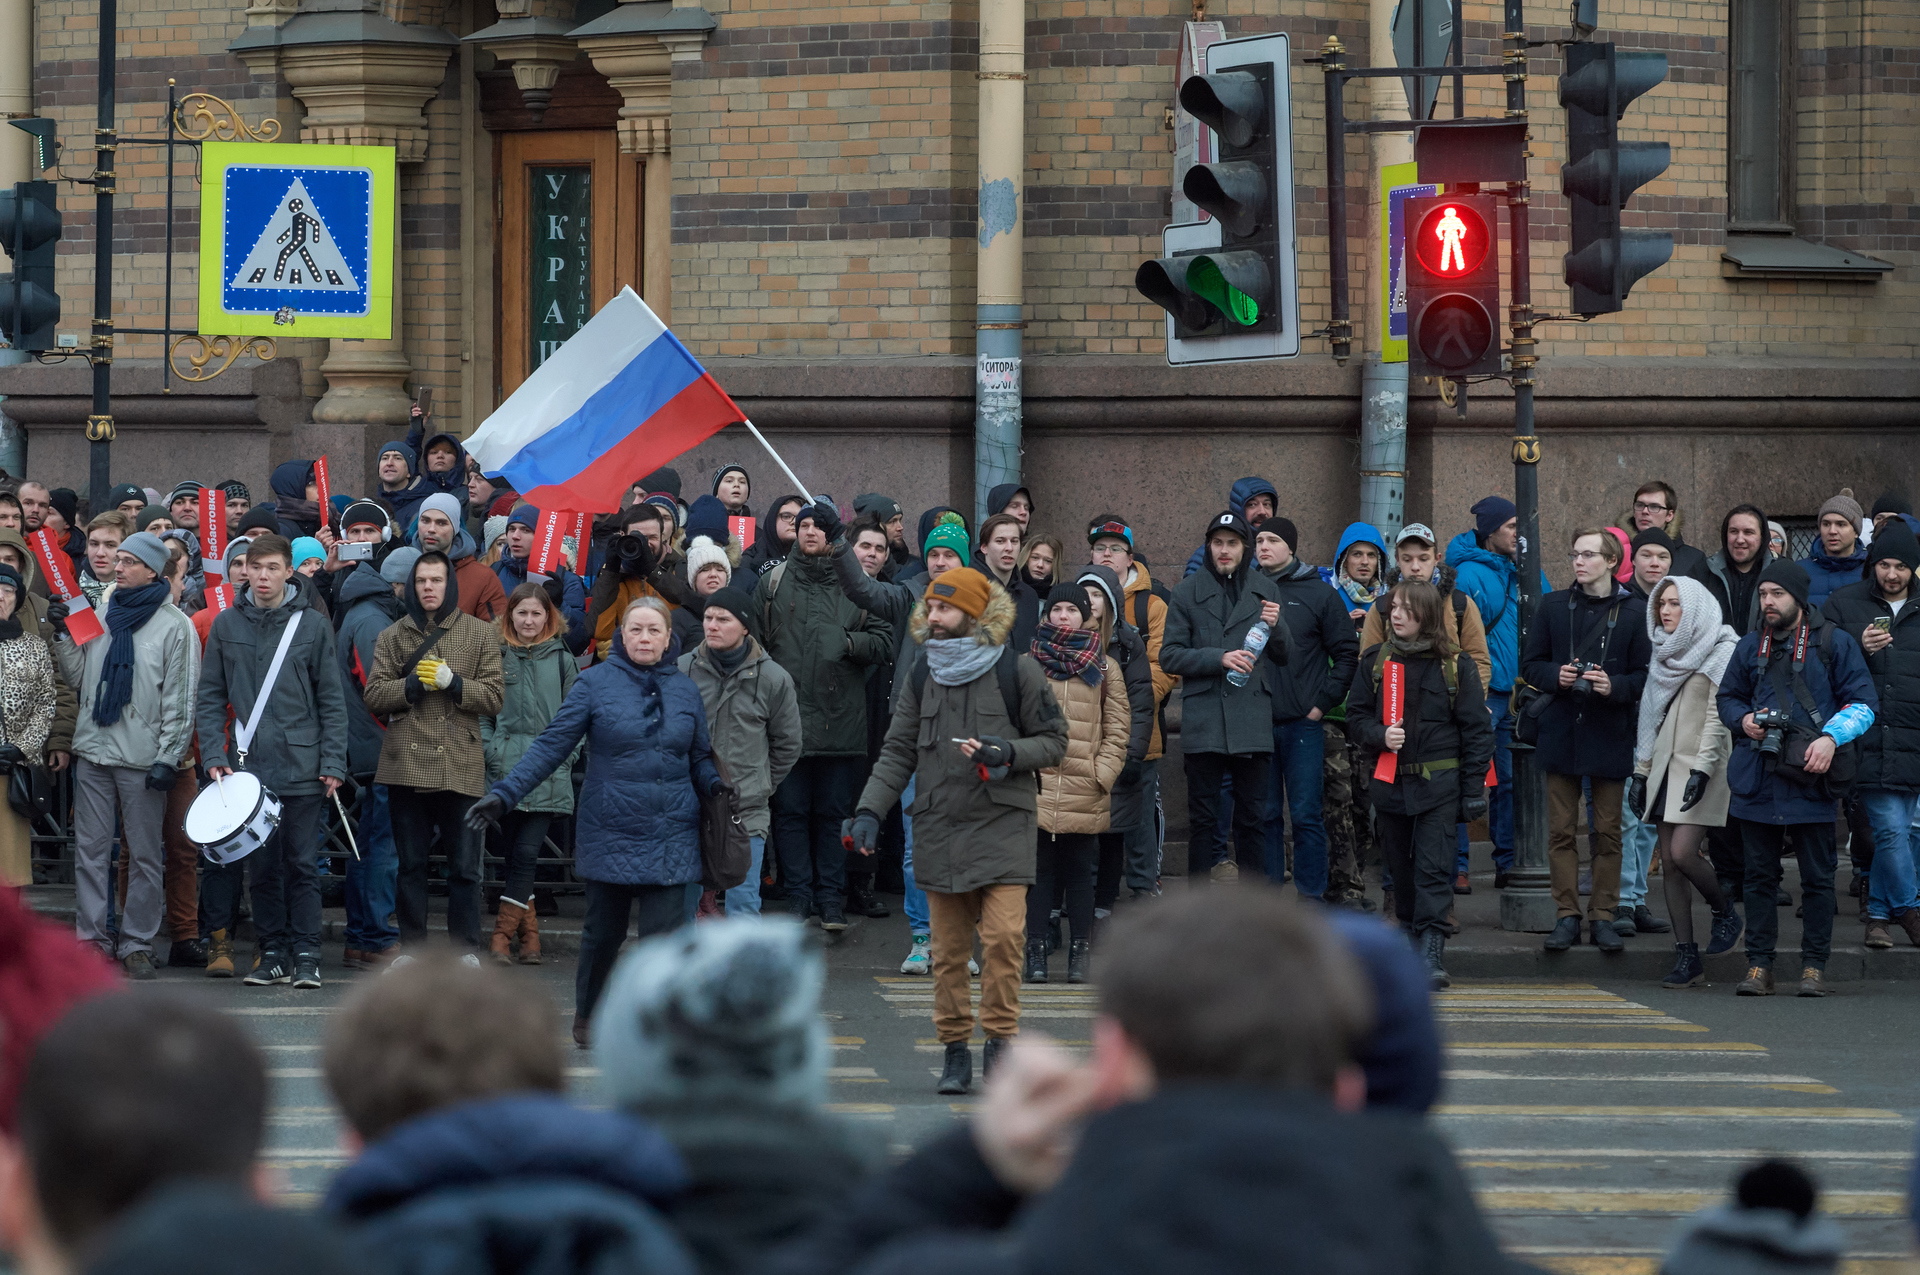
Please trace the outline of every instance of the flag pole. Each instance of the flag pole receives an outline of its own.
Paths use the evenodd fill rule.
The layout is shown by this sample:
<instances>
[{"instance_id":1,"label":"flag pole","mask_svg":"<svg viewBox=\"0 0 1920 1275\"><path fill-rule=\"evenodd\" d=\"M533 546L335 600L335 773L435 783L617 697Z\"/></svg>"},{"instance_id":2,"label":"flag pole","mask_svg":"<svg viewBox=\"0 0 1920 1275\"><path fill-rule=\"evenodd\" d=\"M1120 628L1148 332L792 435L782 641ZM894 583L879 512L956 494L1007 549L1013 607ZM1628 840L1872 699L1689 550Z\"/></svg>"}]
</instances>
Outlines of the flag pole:
<instances>
[{"instance_id":1,"label":"flag pole","mask_svg":"<svg viewBox=\"0 0 1920 1275\"><path fill-rule=\"evenodd\" d=\"M816 501L806 484L802 483L780 455L764 437L750 419L743 418L742 422L752 435L773 458L787 477L800 492L807 495L810 502Z\"/></svg>"}]
</instances>

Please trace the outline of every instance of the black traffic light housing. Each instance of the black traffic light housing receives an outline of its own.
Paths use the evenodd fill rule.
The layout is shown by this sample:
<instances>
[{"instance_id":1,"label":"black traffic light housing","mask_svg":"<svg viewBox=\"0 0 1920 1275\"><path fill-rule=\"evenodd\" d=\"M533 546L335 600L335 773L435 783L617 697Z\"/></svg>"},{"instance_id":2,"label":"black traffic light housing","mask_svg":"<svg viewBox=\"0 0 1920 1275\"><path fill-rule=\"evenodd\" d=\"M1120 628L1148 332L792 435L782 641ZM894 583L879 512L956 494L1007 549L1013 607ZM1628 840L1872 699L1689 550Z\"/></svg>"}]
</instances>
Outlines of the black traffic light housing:
<instances>
[{"instance_id":1,"label":"black traffic light housing","mask_svg":"<svg viewBox=\"0 0 1920 1275\"><path fill-rule=\"evenodd\" d=\"M46 181L17 182L10 191L0 191L0 245L12 258L14 269L0 284L0 330L14 349L28 351L55 349L55 329L62 311L55 283L55 253L63 231L54 183Z\"/></svg>"},{"instance_id":2,"label":"black traffic light housing","mask_svg":"<svg viewBox=\"0 0 1920 1275\"><path fill-rule=\"evenodd\" d=\"M1670 233L1621 229L1621 211L1632 193L1665 171L1670 161L1668 144L1653 142L1621 143L1617 125L1630 104L1667 77L1666 55L1652 52L1620 52L1612 42L1567 44L1565 70L1559 84L1559 98L1568 115L1569 162L1562 167L1562 190L1570 202L1571 249L1563 258L1563 274L1572 291L1572 310L1586 317L1621 311L1633 283L1670 260L1674 244Z\"/></svg>"},{"instance_id":3,"label":"black traffic light housing","mask_svg":"<svg viewBox=\"0 0 1920 1275\"><path fill-rule=\"evenodd\" d=\"M1405 272L1408 318L1407 342L1410 375L1455 379L1501 371L1501 307L1497 196L1485 194L1447 194L1406 200L1404 207Z\"/></svg>"}]
</instances>

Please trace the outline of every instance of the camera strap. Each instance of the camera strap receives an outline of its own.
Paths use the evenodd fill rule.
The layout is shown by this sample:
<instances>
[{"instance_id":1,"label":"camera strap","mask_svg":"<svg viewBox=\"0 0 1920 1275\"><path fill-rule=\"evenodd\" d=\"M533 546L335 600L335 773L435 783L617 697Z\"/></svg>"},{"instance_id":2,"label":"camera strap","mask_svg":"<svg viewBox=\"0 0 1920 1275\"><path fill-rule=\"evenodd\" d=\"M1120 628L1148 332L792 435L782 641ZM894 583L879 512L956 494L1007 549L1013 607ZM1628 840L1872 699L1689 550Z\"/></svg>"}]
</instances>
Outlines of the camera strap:
<instances>
[{"instance_id":1,"label":"camera strap","mask_svg":"<svg viewBox=\"0 0 1920 1275\"><path fill-rule=\"evenodd\" d=\"M1610 645L1611 636L1620 614L1621 604L1617 601L1609 611L1604 628L1597 626L1589 631L1579 648L1570 655L1567 663L1583 662L1596 636L1601 638L1600 658L1597 662L1604 665ZM1577 590L1568 590L1569 627L1570 637L1575 609Z\"/></svg>"},{"instance_id":2,"label":"camera strap","mask_svg":"<svg viewBox=\"0 0 1920 1275\"><path fill-rule=\"evenodd\" d=\"M1774 689L1779 708L1786 709L1790 702L1798 704L1810 718L1816 732L1823 728L1825 717L1818 709L1803 676L1810 627L1802 622L1797 631L1786 669L1771 657L1772 635L1770 631L1763 634L1760 649L1762 659L1766 661L1767 675ZM1818 639L1822 660L1826 662L1826 643L1824 629Z\"/></svg>"}]
</instances>

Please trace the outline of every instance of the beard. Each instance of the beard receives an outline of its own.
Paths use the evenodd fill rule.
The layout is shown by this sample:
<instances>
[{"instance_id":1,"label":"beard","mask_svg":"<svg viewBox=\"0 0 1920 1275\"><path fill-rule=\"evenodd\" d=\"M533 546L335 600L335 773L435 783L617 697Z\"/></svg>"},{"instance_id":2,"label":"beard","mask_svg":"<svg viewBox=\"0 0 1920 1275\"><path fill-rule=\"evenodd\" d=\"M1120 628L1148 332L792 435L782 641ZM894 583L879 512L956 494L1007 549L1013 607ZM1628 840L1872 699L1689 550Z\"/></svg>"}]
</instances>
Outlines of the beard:
<instances>
[{"instance_id":1,"label":"beard","mask_svg":"<svg viewBox=\"0 0 1920 1275\"><path fill-rule=\"evenodd\" d=\"M1797 603L1789 602L1783 610L1777 613L1769 612L1771 626L1778 632L1785 632L1794 628L1797 624L1801 617L1801 610Z\"/></svg>"},{"instance_id":2,"label":"beard","mask_svg":"<svg viewBox=\"0 0 1920 1275\"><path fill-rule=\"evenodd\" d=\"M967 636L972 630L970 623L956 629L950 628L945 624L929 620L928 625L929 638L936 640L948 640Z\"/></svg>"}]
</instances>

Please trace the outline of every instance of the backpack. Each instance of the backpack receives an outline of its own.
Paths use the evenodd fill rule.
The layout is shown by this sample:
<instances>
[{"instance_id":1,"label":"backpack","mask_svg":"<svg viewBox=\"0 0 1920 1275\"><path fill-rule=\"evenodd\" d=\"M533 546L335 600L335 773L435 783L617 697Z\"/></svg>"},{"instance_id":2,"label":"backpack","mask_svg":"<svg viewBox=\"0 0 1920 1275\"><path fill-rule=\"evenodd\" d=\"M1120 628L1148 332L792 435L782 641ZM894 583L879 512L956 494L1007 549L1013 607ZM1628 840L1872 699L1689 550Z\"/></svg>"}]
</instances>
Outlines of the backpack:
<instances>
[{"instance_id":1,"label":"backpack","mask_svg":"<svg viewBox=\"0 0 1920 1275\"><path fill-rule=\"evenodd\" d=\"M1458 680L1458 657L1465 653L1457 650L1454 657L1443 662L1443 675L1446 684L1450 710L1457 700ZM1371 672L1372 682L1376 695L1379 691L1384 677L1384 665L1387 659L1387 644L1383 642L1376 649L1376 653Z\"/></svg>"},{"instance_id":2,"label":"backpack","mask_svg":"<svg viewBox=\"0 0 1920 1275\"><path fill-rule=\"evenodd\" d=\"M1020 726L1017 654L1010 646L1004 646L995 665L995 675L1009 721L1016 729ZM917 653L910 672L910 681L916 704L921 699L929 673L929 660L923 647Z\"/></svg>"}]
</instances>

